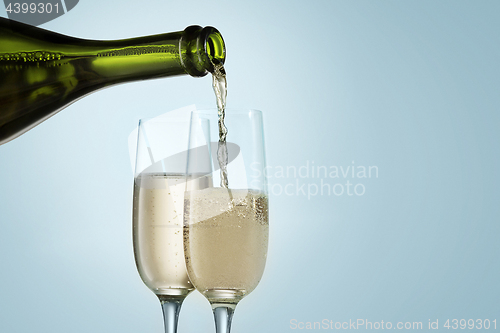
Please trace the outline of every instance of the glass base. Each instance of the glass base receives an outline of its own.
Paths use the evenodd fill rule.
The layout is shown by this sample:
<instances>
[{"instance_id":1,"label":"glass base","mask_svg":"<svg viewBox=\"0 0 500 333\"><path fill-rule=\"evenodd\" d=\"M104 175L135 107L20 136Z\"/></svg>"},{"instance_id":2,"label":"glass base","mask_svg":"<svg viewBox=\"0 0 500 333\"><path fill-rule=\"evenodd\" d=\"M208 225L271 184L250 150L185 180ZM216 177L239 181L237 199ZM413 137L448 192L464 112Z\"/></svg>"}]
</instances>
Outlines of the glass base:
<instances>
[{"instance_id":1,"label":"glass base","mask_svg":"<svg viewBox=\"0 0 500 333\"><path fill-rule=\"evenodd\" d=\"M185 297L195 289L178 288L166 289L158 288L153 290L152 290L158 297L167 296L165 297L174 296L180 296Z\"/></svg>"},{"instance_id":2,"label":"glass base","mask_svg":"<svg viewBox=\"0 0 500 333\"><path fill-rule=\"evenodd\" d=\"M245 290L221 289L213 289L211 290L207 290L202 293L209 301L212 305L213 309L221 306L234 308L239 301L247 294Z\"/></svg>"}]
</instances>

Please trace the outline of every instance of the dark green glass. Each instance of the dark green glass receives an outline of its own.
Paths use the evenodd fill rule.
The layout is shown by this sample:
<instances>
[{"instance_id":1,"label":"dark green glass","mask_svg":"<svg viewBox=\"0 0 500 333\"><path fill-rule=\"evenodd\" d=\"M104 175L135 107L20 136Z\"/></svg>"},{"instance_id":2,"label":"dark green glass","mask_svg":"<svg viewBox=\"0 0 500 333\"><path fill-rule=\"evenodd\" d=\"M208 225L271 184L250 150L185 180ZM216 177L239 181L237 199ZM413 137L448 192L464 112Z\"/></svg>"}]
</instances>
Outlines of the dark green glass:
<instances>
[{"instance_id":1,"label":"dark green glass","mask_svg":"<svg viewBox=\"0 0 500 333\"><path fill-rule=\"evenodd\" d=\"M225 46L221 34L213 27L190 26L183 31L122 40L106 41L99 41L74 38L6 19L0 17L0 144L4 144L32 128L75 101L99 89L121 83L186 74L196 77L201 77L214 70L214 64L225 62Z\"/></svg>"}]
</instances>

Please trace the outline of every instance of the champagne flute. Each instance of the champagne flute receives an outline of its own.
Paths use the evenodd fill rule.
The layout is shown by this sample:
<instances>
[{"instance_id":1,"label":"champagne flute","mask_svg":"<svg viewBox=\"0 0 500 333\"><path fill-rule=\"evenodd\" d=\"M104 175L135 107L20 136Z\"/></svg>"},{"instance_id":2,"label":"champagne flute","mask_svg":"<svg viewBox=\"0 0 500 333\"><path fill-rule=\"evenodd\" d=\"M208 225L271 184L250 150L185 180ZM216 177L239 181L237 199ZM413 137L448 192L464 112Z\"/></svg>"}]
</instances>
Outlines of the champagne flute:
<instances>
[{"instance_id":1,"label":"champagne flute","mask_svg":"<svg viewBox=\"0 0 500 333\"><path fill-rule=\"evenodd\" d=\"M139 122L137 147L136 166L134 180L133 215L133 240L136 265L141 278L148 288L156 294L162 305L166 333L176 333L178 317L183 300L194 289L188 277L184 258L183 245L182 223L183 219L186 163L190 121L189 117L182 119L167 115L149 120L143 120ZM189 184L195 188L203 188L211 186L210 179L205 177Z\"/></svg>"},{"instance_id":2,"label":"champagne flute","mask_svg":"<svg viewBox=\"0 0 500 333\"><path fill-rule=\"evenodd\" d=\"M217 111L196 111L192 113L190 146L187 164L187 179L198 177L206 172L206 165L211 163L213 174L213 183L222 185L198 189L188 189L185 194L184 235L184 249L188 274L192 283L209 301L213 310L217 333L229 333L232 317L237 303L257 286L263 273L267 255L269 226L268 213L267 180L265 174L265 159L262 114L259 110L241 111L229 109L226 113L226 121L228 133L226 142L218 142L219 135L217 119ZM202 154L192 149L193 137L199 136L194 125L201 120L210 120L210 130L211 144L206 146L207 153ZM220 182L223 169L227 169L227 178L228 186ZM227 168L224 161L227 156Z\"/></svg>"}]
</instances>

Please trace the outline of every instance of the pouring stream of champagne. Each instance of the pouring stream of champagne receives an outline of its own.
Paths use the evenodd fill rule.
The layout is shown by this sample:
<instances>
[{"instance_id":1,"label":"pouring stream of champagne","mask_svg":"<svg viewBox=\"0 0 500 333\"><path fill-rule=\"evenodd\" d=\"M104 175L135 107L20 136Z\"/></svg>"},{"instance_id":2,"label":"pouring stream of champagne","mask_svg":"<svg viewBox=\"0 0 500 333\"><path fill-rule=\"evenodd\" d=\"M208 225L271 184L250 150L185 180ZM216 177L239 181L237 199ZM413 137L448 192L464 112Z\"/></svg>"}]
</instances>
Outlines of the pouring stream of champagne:
<instances>
[{"instance_id":1,"label":"pouring stream of champagne","mask_svg":"<svg viewBox=\"0 0 500 333\"><path fill-rule=\"evenodd\" d=\"M227 129L224 122L225 118L225 114L227 91L226 73L222 63L214 64L214 71L212 74L212 84L217 100L218 118L219 136L218 149L217 153L221 179L221 187L228 188L227 170L228 156L227 146L226 143Z\"/></svg>"}]
</instances>

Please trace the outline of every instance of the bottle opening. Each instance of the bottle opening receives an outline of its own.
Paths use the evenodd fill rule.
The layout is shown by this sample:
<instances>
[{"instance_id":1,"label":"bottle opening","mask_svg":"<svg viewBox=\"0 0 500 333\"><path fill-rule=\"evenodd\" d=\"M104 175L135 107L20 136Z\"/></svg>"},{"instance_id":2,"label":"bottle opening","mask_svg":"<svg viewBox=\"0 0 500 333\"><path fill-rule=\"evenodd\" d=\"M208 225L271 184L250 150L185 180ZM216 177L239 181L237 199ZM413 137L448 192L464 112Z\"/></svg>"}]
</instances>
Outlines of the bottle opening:
<instances>
[{"instance_id":1,"label":"bottle opening","mask_svg":"<svg viewBox=\"0 0 500 333\"><path fill-rule=\"evenodd\" d=\"M188 74L199 77L203 76L210 72L213 73L217 64L224 64L226 54L224 40L218 30L212 27L201 28L200 26L190 26L185 29L180 41L180 49L181 61Z\"/></svg>"},{"instance_id":2,"label":"bottle opening","mask_svg":"<svg viewBox=\"0 0 500 333\"><path fill-rule=\"evenodd\" d=\"M211 62L215 64L224 63L225 57L225 47L224 42L221 35L218 31L214 31L207 36L206 47L207 53L210 58Z\"/></svg>"}]
</instances>

